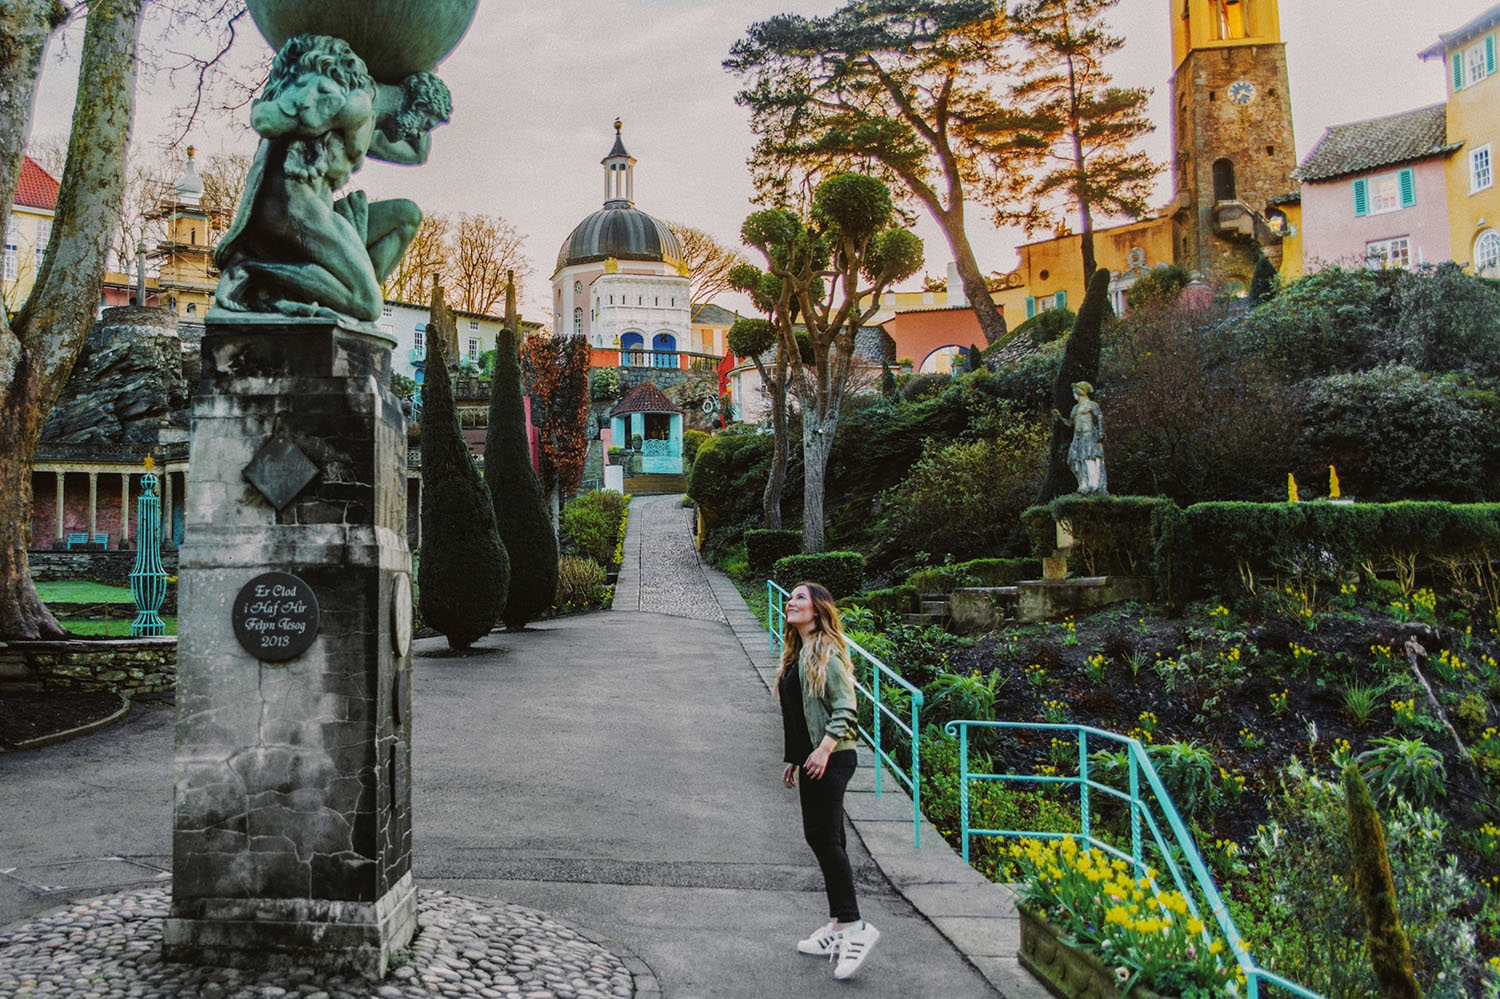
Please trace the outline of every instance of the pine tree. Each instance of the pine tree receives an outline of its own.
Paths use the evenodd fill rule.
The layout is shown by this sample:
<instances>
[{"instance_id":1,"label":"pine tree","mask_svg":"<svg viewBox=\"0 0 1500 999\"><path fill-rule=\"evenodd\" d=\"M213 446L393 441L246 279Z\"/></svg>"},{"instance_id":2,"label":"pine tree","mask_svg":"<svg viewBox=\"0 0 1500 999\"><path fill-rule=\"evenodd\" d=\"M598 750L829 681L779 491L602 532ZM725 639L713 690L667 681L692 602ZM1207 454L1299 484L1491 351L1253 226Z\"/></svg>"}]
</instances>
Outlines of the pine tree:
<instances>
[{"instance_id":1,"label":"pine tree","mask_svg":"<svg viewBox=\"0 0 1500 999\"><path fill-rule=\"evenodd\" d=\"M519 322L515 311L514 284L507 284L506 323L498 335L485 448L485 479L493 502L496 527L510 558L511 575L507 599L501 616L510 630L520 630L553 603L557 590L559 558L558 543L539 480L532 465L526 430L519 352Z\"/></svg>"},{"instance_id":2,"label":"pine tree","mask_svg":"<svg viewBox=\"0 0 1500 999\"><path fill-rule=\"evenodd\" d=\"M1063 414L1073 407L1072 385L1080 380L1097 384L1100 354L1100 332L1103 320L1109 307L1108 290L1110 275L1107 269L1097 269L1089 284L1087 292L1065 346L1063 358L1053 389L1053 408ZM1071 439L1071 428L1054 419L1052 431L1048 471L1036 498L1036 504L1044 504L1061 495L1074 491L1077 482L1067 462L1068 449Z\"/></svg>"},{"instance_id":3,"label":"pine tree","mask_svg":"<svg viewBox=\"0 0 1500 999\"><path fill-rule=\"evenodd\" d=\"M421 440L423 483L421 505L422 544L418 572L421 614L426 624L445 635L452 650L463 650L490 631L506 602L510 573L509 558L496 530L494 512L488 489L473 461L459 425L441 337L428 343Z\"/></svg>"}]
</instances>

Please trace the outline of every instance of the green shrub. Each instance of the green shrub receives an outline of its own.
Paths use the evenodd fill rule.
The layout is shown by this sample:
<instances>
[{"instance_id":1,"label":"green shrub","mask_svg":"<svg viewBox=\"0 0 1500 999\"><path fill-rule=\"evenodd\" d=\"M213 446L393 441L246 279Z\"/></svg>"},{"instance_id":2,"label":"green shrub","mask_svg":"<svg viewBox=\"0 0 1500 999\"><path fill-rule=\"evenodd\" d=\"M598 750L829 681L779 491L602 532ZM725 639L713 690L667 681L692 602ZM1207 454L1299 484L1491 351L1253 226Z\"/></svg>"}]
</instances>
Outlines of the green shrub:
<instances>
[{"instance_id":1,"label":"green shrub","mask_svg":"<svg viewBox=\"0 0 1500 999\"><path fill-rule=\"evenodd\" d=\"M826 587L835 598L852 595L862 589L865 572L865 557L858 552L834 551L821 553L795 555L782 558L774 564L773 579L779 586L789 591L798 583L804 581L817 582Z\"/></svg>"},{"instance_id":2,"label":"green shrub","mask_svg":"<svg viewBox=\"0 0 1500 999\"><path fill-rule=\"evenodd\" d=\"M1400 797L1419 807L1432 807L1445 793L1446 772L1442 756L1421 738L1382 737L1375 740L1371 749L1359 755L1357 760L1372 790L1388 802Z\"/></svg>"},{"instance_id":3,"label":"green shrub","mask_svg":"<svg viewBox=\"0 0 1500 999\"><path fill-rule=\"evenodd\" d=\"M901 387L901 400L911 402L934 396L946 390L953 382L953 375L946 373L916 374Z\"/></svg>"},{"instance_id":4,"label":"green shrub","mask_svg":"<svg viewBox=\"0 0 1500 999\"><path fill-rule=\"evenodd\" d=\"M606 586L606 572L601 564L589 557L563 556L559 562L558 586L553 603L555 609L564 613L584 609L595 608L604 601Z\"/></svg>"},{"instance_id":5,"label":"green shrub","mask_svg":"<svg viewBox=\"0 0 1500 999\"><path fill-rule=\"evenodd\" d=\"M1043 311L1025 320L1013 330L1010 339L1029 334L1033 343L1039 345L1049 343L1064 337L1071 332L1076 320L1076 313L1066 308Z\"/></svg>"},{"instance_id":6,"label":"green shrub","mask_svg":"<svg viewBox=\"0 0 1500 999\"><path fill-rule=\"evenodd\" d=\"M612 367L591 368L589 375L590 387L590 399L601 402L617 399L621 395L622 383L619 369Z\"/></svg>"},{"instance_id":7,"label":"green shrub","mask_svg":"<svg viewBox=\"0 0 1500 999\"><path fill-rule=\"evenodd\" d=\"M1025 558L979 558L953 564L951 568L975 581L971 585L989 587L1010 586L1021 580L1039 578L1041 570L1038 560Z\"/></svg>"},{"instance_id":8,"label":"green shrub","mask_svg":"<svg viewBox=\"0 0 1500 999\"><path fill-rule=\"evenodd\" d=\"M682 439L682 448L683 470L685 475L691 473L692 466L703 443L710 439L711 435L703 431L692 429L688 429L683 432Z\"/></svg>"},{"instance_id":9,"label":"green shrub","mask_svg":"<svg viewBox=\"0 0 1500 999\"><path fill-rule=\"evenodd\" d=\"M1038 558L1050 555L1056 549L1056 523L1067 522L1073 536L1072 555L1080 560L1089 575L1148 575L1153 578L1159 602L1175 613L1184 606L1189 590L1190 576L1186 565L1191 528L1182 511L1169 499L1140 497L1082 497L1075 494L1058 497L1048 505L1028 508L1021 518Z\"/></svg>"},{"instance_id":10,"label":"green shrub","mask_svg":"<svg viewBox=\"0 0 1500 999\"><path fill-rule=\"evenodd\" d=\"M1190 741L1174 741L1150 746L1147 751L1164 787L1179 813L1185 820L1205 824L1212 821L1214 810L1219 802L1219 785L1217 779L1217 766L1210 751L1206 747Z\"/></svg>"},{"instance_id":11,"label":"green shrub","mask_svg":"<svg viewBox=\"0 0 1500 999\"><path fill-rule=\"evenodd\" d=\"M1132 310L1169 307L1190 280L1190 275L1186 268L1177 263L1157 265L1139 277L1127 292L1127 301Z\"/></svg>"},{"instance_id":12,"label":"green shrub","mask_svg":"<svg viewBox=\"0 0 1500 999\"><path fill-rule=\"evenodd\" d=\"M920 595L917 589L909 585L902 585L889 588L862 592L852 596L843 598L838 601L839 607L852 606L859 606L880 615L913 613L917 611Z\"/></svg>"},{"instance_id":13,"label":"green shrub","mask_svg":"<svg viewBox=\"0 0 1500 999\"><path fill-rule=\"evenodd\" d=\"M755 573L768 574L780 558L800 553L802 542L802 532L794 530L779 530L753 529L745 532L744 538L749 569Z\"/></svg>"},{"instance_id":14,"label":"green shrub","mask_svg":"<svg viewBox=\"0 0 1500 999\"><path fill-rule=\"evenodd\" d=\"M561 513L561 532L569 547L575 553L591 559L602 566L612 565L619 537L620 526L625 514L627 499L624 495L606 490L581 494L567 503Z\"/></svg>"},{"instance_id":15,"label":"green shrub","mask_svg":"<svg viewBox=\"0 0 1500 999\"><path fill-rule=\"evenodd\" d=\"M697 505L703 528L703 550L708 557L718 559L724 546L738 541L746 528L761 526L761 499L769 472L772 455L771 436L756 433L753 428L731 429L701 443L688 477L687 494ZM796 497L784 496L785 503L800 502L800 492Z\"/></svg>"},{"instance_id":16,"label":"green shrub","mask_svg":"<svg viewBox=\"0 0 1500 999\"><path fill-rule=\"evenodd\" d=\"M880 530L882 550L925 551L935 555L973 555L1006 550L1012 542L1017 516L1025 509L1045 468L1047 430L1012 410L995 436L974 440L930 441L903 481L880 496L885 509Z\"/></svg>"}]
</instances>

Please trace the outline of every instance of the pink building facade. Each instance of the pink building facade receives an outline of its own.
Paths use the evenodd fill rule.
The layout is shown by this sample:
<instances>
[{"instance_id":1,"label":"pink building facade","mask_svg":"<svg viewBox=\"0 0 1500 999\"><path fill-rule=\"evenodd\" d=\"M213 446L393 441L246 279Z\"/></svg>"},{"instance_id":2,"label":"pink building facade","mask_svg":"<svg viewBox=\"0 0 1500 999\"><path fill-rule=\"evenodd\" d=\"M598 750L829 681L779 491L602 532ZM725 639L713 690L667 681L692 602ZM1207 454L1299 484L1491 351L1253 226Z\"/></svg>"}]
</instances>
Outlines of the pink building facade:
<instances>
[{"instance_id":1,"label":"pink building facade","mask_svg":"<svg viewBox=\"0 0 1500 999\"><path fill-rule=\"evenodd\" d=\"M1447 143L1444 105L1438 105L1373 120L1330 127L1298 169L1301 188L1304 270L1310 273L1328 265L1410 268L1441 263L1451 259L1445 165L1456 146Z\"/></svg>"}]
</instances>

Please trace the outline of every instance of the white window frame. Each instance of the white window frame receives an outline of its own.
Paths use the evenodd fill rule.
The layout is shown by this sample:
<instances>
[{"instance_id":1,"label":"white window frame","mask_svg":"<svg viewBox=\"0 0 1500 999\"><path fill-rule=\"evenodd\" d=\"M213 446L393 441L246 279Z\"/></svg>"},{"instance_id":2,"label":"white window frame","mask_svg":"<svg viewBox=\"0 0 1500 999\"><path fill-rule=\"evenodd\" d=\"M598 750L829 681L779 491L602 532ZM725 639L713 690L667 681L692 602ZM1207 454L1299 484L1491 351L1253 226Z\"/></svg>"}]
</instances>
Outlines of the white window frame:
<instances>
[{"instance_id":1,"label":"white window frame","mask_svg":"<svg viewBox=\"0 0 1500 999\"><path fill-rule=\"evenodd\" d=\"M42 266L52 227L52 221L48 219L38 219L36 225L36 241L34 249L34 272L39 274Z\"/></svg>"},{"instance_id":2,"label":"white window frame","mask_svg":"<svg viewBox=\"0 0 1500 999\"><path fill-rule=\"evenodd\" d=\"M1473 266L1476 274L1492 269L1492 274L1500 274L1500 234L1493 229L1487 229L1476 238L1473 250ZM1490 252L1484 253L1485 246L1490 247Z\"/></svg>"},{"instance_id":3,"label":"white window frame","mask_svg":"<svg viewBox=\"0 0 1500 999\"><path fill-rule=\"evenodd\" d=\"M382 305L382 318L391 318L393 314L393 307L389 305Z\"/></svg>"},{"instance_id":4,"label":"white window frame","mask_svg":"<svg viewBox=\"0 0 1500 999\"><path fill-rule=\"evenodd\" d=\"M478 331L480 327L479 326L479 322L476 320L469 320L469 330L474 331Z\"/></svg>"},{"instance_id":5,"label":"white window frame","mask_svg":"<svg viewBox=\"0 0 1500 999\"><path fill-rule=\"evenodd\" d=\"M479 350L480 342L478 337L468 337L468 358L471 363L478 364L479 358Z\"/></svg>"},{"instance_id":6,"label":"white window frame","mask_svg":"<svg viewBox=\"0 0 1500 999\"><path fill-rule=\"evenodd\" d=\"M414 330L413 346L416 349L425 351L426 329L423 324L417 324Z\"/></svg>"},{"instance_id":7,"label":"white window frame","mask_svg":"<svg viewBox=\"0 0 1500 999\"><path fill-rule=\"evenodd\" d=\"M583 334L583 312L582 308L575 308L573 312L573 333L575 336Z\"/></svg>"},{"instance_id":8,"label":"white window frame","mask_svg":"<svg viewBox=\"0 0 1500 999\"><path fill-rule=\"evenodd\" d=\"M1469 156L1470 195L1491 188L1494 184L1494 163L1491 144L1487 143L1470 151Z\"/></svg>"},{"instance_id":9,"label":"white window frame","mask_svg":"<svg viewBox=\"0 0 1500 999\"><path fill-rule=\"evenodd\" d=\"M1486 47L1483 38L1478 43L1464 50L1465 86L1471 86L1481 81L1487 77Z\"/></svg>"},{"instance_id":10,"label":"white window frame","mask_svg":"<svg viewBox=\"0 0 1500 999\"><path fill-rule=\"evenodd\" d=\"M1367 185L1368 199L1368 215L1383 214L1400 210L1402 206L1401 201L1400 181L1398 172L1390 172L1369 177Z\"/></svg>"},{"instance_id":11,"label":"white window frame","mask_svg":"<svg viewBox=\"0 0 1500 999\"><path fill-rule=\"evenodd\" d=\"M1366 267L1373 270L1395 268L1410 269L1412 256L1409 236L1399 236L1366 243Z\"/></svg>"},{"instance_id":12,"label":"white window frame","mask_svg":"<svg viewBox=\"0 0 1500 999\"><path fill-rule=\"evenodd\" d=\"M15 215L11 215L7 221L4 238L3 259L3 279L9 281L18 280L19 228Z\"/></svg>"}]
</instances>

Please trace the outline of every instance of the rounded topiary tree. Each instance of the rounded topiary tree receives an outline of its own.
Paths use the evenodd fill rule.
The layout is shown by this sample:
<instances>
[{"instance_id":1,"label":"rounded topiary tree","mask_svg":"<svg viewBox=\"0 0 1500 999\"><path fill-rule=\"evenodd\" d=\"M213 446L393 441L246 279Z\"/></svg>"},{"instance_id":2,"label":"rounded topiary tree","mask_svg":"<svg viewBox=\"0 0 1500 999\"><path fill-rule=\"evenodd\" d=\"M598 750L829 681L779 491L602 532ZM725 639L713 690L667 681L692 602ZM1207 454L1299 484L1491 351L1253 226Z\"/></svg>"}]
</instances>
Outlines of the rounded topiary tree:
<instances>
[{"instance_id":1,"label":"rounded topiary tree","mask_svg":"<svg viewBox=\"0 0 1500 999\"><path fill-rule=\"evenodd\" d=\"M510 576L509 558L497 532L490 493L473 461L461 432L440 337L428 343L421 440L422 472L421 524L422 544L418 570L419 604L424 623L445 635L451 649L462 650L490 631L506 602Z\"/></svg>"},{"instance_id":2,"label":"rounded topiary tree","mask_svg":"<svg viewBox=\"0 0 1500 999\"><path fill-rule=\"evenodd\" d=\"M485 448L485 478L493 504L496 527L509 555L511 575L508 594L501 616L510 630L519 630L553 603L558 588L559 547L540 482L533 467L526 433L518 331L514 310L513 286L507 290L507 323L498 336Z\"/></svg>"}]
</instances>

